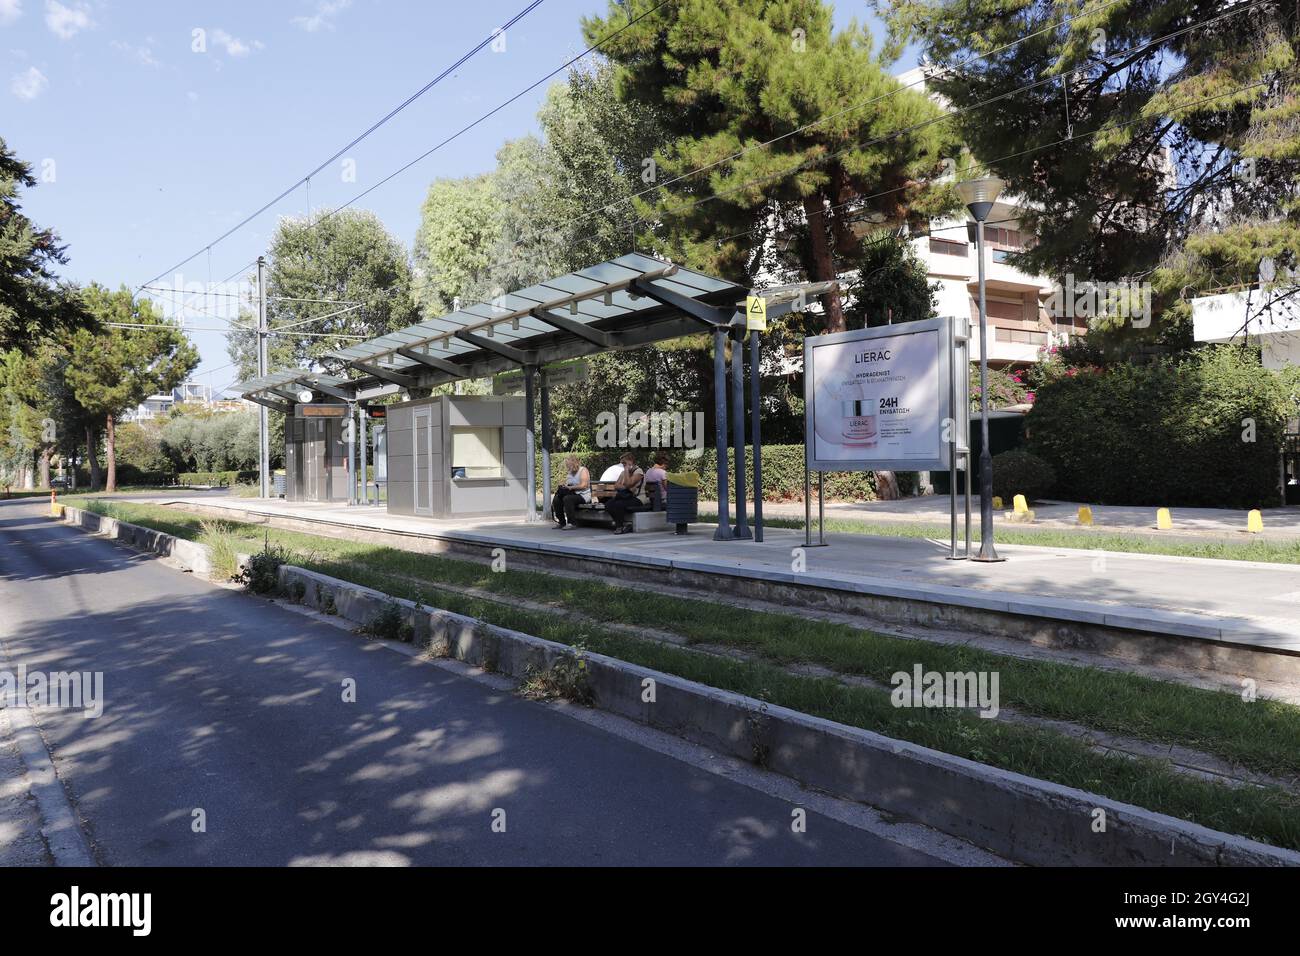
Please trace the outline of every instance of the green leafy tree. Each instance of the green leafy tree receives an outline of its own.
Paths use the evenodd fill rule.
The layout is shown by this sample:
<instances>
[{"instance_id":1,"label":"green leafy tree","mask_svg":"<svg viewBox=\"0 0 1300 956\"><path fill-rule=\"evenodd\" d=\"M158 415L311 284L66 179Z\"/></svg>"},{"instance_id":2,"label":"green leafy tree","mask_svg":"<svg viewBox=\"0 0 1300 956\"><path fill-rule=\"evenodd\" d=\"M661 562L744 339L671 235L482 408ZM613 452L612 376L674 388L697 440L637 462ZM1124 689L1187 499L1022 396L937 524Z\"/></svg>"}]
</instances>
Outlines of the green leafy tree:
<instances>
[{"instance_id":1,"label":"green leafy tree","mask_svg":"<svg viewBox=\"0 0 1300 956\"><path fill-rule=\"evenodd\" d=\"M378 217L368 210L345 209L329 215L316 213L310 218L282 218L267 252L267 327L274 333L268 339L268 370L310 367L326 353L359 340L351 337L372 338L418 321L413 295L411 266L404 245L387 231ZM228 351L245 379L255 376L257 367L256 338L252 331L238 331L228 334ZM256 327L256 313L246 312L241 317L244 327Z\"/></svg>"},{"instance_id":2,"label":"green leafy tree","mask_svg":"<svg viewBox=\"0 0 1300 956\"><path fill-rule=\"evenodd\" d=\"M258 459L258 418L255 412L218 412L198 411L172 415L163 425L159 436L162 451L171 461L176 471L256 470Z\"/></svg>"},{"instance_id":3,"label":"green leafy tree","mask_svg":"<svg viewBox=\"0 0 1300 956\"><path fill-rule=\"evenodd\" d=\"M763 264L760 251L778 232L800 231L803 273L812 280L835 279L843 257L856 255L861 221L890 225L935 214L953 205L950 189L927 187L957 150L938 107L917 91L901 90L873 50L870 33L855 23L834 33L829 5L818 0L677 0L610 38L603 48L617 67L619 95L630 101L660 107L668 138L654 154L657 181L665 188L638 199L637 208L656 244L673 258L738 281L750 281ZM584 19L584 34L592 42L654 6L652 0L611 3L608 16ZM844 330L845 319L838 291L823 296L826 330Z\"/></svg>"},{"instance_id":4,"label":"green leafy tree","mask_svg":"<svg viewBox=\"0 0 1300 956\"><path fill-rule=\"evenodd\" d=\"M458 299L465 305L492 297L489 272L494 248L500 240L502 203L494 176L483 175L459 179L440 179L431 184L421 209L421 219L413 254L416 272L415 297L422 312L429 317L449 313Z\"/></svg>"},{"instance_id":5,"label":"green leafy tree","mask_svg":"<svg viewBox=\"0 0 1300 956\"><path fill-rule=\"evenodd\" d=\"M1163 320L1144 328L1115 316L1093 324L1118 347L1143 340L1189 345L1188 300L1201 291L1258 282L1261 260L1300 251L1300 203L1296 188L1300 159L1296 70L1300 9L1281 0L1226 5L1219 0L1136 0L1082 5L1074 0L1024 0L1009 7L1003 0L877 0L877 8L891 25L891 52L915 41L936 67L951 67L974 56L983 57L955 70L937 70L930 84L960 112L954 119L966 144L1025 199L1022 225L1039 238L1013 261L1032 273L1105 281L1133 278L1152 281ZM996 105L977 105L996 96Z\"/></svg>"},{"instance_id":6,"label":"green leafy tree","mask_svg":"<svg viewBox=\"0 0 1300 956\"><path fill-rule=\"evenodd\" d=\"M11 391L6 390L0 410L0 435L4 435L0 447L0 484L7 498L13 489L23 481L31 462L33 447L26 434L23 425L23 405L13 396Z\"/></svg>"},{"instance_id":7,"label":"green leafy tree","mask_svg":"<svg viewBox=\"0 0 1300 956\"><path fill-rule=\"evenodd\" d=\"M114 293L94 283L83 292L84 305L101 326L99 333L80 329L67 339L66 350L69 358L63 371L75 399L89 420L102 422L105 433L106 491L116 491L116 464L115 431L118 417L150 395L168 391L180 384L199 362L198 352L177 326L161 318L149 300L134 300L125 286ZM109 323L139 325L146 328L118 328Z\"/></svg>"},{"instance_id":8,"label":"green leafy tree","mask_svg":"<svg viewBox=\"0 0 1300 956\"><path fill-rule=\"evenodd\" d=\"M20 189L33 187L37 183L29 165L19 160L0 137L0 351L11 349L32 350L39 341L56 333L86 324L88 319L77 300L57 278L56 269L67 262L65 247L52 230L36 226L22 211L18 198Z\"/></svg>"}]
</instances>

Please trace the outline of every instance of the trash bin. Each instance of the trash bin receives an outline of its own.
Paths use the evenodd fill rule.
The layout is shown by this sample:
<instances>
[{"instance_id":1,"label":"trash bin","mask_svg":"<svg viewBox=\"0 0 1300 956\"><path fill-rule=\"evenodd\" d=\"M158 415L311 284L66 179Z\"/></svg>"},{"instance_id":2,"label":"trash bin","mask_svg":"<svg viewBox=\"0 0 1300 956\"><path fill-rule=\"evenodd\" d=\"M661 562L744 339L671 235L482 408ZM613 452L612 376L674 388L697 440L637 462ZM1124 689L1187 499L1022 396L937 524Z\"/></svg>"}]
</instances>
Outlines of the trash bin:
<instances>
[{"instance_id":1,"label":"trash bin","mask_svg":"<svg viewBox=\"0 0 1300 956\"><path fill-rule=\"evenodd\" d=\"M676 526L675 533L679 535L687 534L688 524L698 520L699 475L695 473L669 473L667 479L666 522Z\"/></svg>"}]
</instances>

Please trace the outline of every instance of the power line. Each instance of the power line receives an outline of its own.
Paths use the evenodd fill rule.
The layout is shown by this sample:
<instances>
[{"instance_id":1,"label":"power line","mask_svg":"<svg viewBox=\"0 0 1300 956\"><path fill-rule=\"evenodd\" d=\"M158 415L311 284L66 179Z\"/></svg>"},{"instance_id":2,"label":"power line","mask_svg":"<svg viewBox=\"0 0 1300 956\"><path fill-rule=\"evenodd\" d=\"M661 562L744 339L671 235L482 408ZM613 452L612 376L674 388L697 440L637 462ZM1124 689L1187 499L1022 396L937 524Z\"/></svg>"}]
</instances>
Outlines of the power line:
<instances>
[{"instance_id":1,"label":"power line","mask_svg":"<svg viewBox=\"0 0 1300 956\"><path fill-rule=\"evenodd\" d=\"M749 146L705 165L692 169L662 183L658 183L608 204L587 211L552 228L561 229L580 222L593 215L610 211L619 206L658 190L662 189L760 149L765 149L783 140L799 134L828 121L875 104L919 85L923 85L934 77L924 75L918 79L895 87L887 92L811 121L797 128L760 143ZM1061 20L982 54L974 55L954 65L940 69L938 75L960 72L972 63L990 57L1085 16L1090 16L1125 0L1107 0L1097 6ZM516 248L522 244L522 240L515 244Z\"/></svg>"},{"instance_id":2,"label":"power line","mask_svg":"<svg viewBox=\"0 0 1300 956\"><path fill-rule=\"evenodd\" d=\"M393 109L341 149L305 175L264 205L197 251L143 284L150 285L174 270L183 266L242 228L281 201L335 160L365 139L494 41L498 35L508 29L539 6L544 0L534 0L513 16L503 25Z\"/></svg>"},{"instance_id":3,"label":"power line","mask_svg":"<svg viewBox=\"0 0 1300 956\"><path fill-rule=\"evenodd\" d=\"M991 168L994 164L1065 144L1070 142L1094 137L1103 132L1108 132L1145 121L1145 118L1140 117L1111 126L1102 127L1087 133L1079 133L1012 153L984 162L973 164L970 169ZM1229 97L1253 88L1269 85L1270 81L1263 80L1184 104L1180 108L1186 108ZM827 211L845 208L855 204L878 198L910 188L910 186L900 186L866 196L861 196L833 206L827 207ZM762 231L765 227L757 227L719 239L719 243L726 242ZM934 231L954 231L965 228L969 224L964 223ZM1165 191L1170 192L1178 191L1178 186Z\"/></svg>"},{"instance_id":4,"label":"power line","mask_svg":"<svg viewBox=\"0 0 1300 956\"><path fill-rule=\"evenodd\" d=\"M610 32L581 52L453 134L386 176L378 182L314 221L308 219L307 228L314 228L350 206L466 133L602 46L615 36L623 32L639 21L668 5L673 0L662 0L658 4L632 19L626 24ZM218 284L223 284L257 263L255 259L234 271ZM143 288L150 285L190 259L186 259L138 288ZM232 230L205 246L206 250L230 234ZM276 201L254 214L258 215ZM243 222L234 228L242 227Z\"/></svg>"},{"instance_id":5,"label":"power line","mask_svg":"<svg viewBox=\"0 0 1300 956\"><path fill-rule=\"evenodd\" d=\"M608 41L641 20L655 13L674 0L662 0L658 4L630 20L624 25L610 32L578 54L505 100L489 111L381 179L376 183L327 213L309 225L315 227L363 198L471 130L583 58L596 51Z\"/></svg>"},{"instance_id":6,"label":"power line","mask_svg":"<svg viewBox=\"0 0 1300 956\"><path fill-rule=\"evenodd\" d=\"M676 215L766 180L788 176L853 150L874 146L940 122L947 121L1025 91L1055 82L1057 75L1033 81L983 100L865 142L857 141L841 149L802 162L790 169L750 179L735 186L692 201L672 212ZM1157 46L1193 30L1260 5L1267 0L1251 0L1244 5L1226 13L1198 22L1146 43L1130 48L1115 56L1085 63L1057 76L1065 76L1094 67L1097 62L1109 62L1113 59L1131 57L1134 53Z\"/></svg>"}]
</instances>

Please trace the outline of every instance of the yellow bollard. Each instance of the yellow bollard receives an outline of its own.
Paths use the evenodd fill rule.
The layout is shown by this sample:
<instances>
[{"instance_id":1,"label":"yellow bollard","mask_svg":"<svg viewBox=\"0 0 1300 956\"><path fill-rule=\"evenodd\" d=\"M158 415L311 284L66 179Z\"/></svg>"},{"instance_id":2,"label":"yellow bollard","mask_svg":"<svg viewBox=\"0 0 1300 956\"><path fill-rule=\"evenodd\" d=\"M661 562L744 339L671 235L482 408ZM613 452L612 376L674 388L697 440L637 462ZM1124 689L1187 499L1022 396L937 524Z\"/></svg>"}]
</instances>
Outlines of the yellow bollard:
<instances>
[{"instance_id":1,"label":"yellow bollard","mask_svg":"<svg viewBox=\"0 0 1300 956\"><path fill-rule=\"evenodd\" d=\"M1262 513L1256 509L1248 512L1247 531L1251 533L1261 533L1263 529Z\"/></svg>"},{"instance_id":2,"label":"yellow bollard","mask_svg":"<svg viewBox=\"0 0 1300 956\"><path fill-rule=\"evenodd\" d=\"M1093 523L1093 515L1090 506L1080 506L1078 510L1078 523L1081 525L1091 526Z\"/></svg>"},{"instance_id":3,"label":"yellow bollard","mask_svg":"<svg viewBox=\"0 0 1300 956\"><path fill-rule=\"evenodd\" d=\"M1029 511L1026 499L1023 494L1016 494L1013 499L1013 508L1015 513L1020 514L1024 514Z\"/></svg>"},{"instance_id":4,"label":"yellow bollard","mask_svg":"<svg viewBox=\"0 0 1300 956\"><path fill-rule=\"evenodd\" d=\"M1157 510L1157 529L1162 530L1168 530L1172 529L1172 520L1170 512L1168 508L1161 508Z\"/></svg>"},{"instance_id":5,"label":"yellow bollard","mask_svg":"<svg viewBox=\"0 0 1300 956\"><path fill-rule=\"evenodd\" d=\"M992 500L992 505L995 510L999 510L1003 509L1004 505L1001 496L994 496Z\"/></svg>"}]
</instances>

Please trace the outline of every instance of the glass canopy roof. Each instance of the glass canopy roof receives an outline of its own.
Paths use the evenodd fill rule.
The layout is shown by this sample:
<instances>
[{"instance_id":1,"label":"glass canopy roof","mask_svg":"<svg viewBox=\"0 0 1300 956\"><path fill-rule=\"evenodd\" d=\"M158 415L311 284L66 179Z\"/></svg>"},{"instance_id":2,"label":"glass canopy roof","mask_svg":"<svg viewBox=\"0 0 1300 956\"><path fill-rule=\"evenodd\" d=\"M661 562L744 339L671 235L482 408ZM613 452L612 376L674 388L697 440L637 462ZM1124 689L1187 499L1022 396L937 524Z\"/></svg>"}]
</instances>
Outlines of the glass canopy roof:
<instances>
[{"instance_id":1,"label":"glass canopy roof","mask_svg":"<svg viewBox=\"0 0 1300 956\"><path fill-rule=\"evenodd\" d=\"M534 317L533 310L545 310L566 321L609 332L626 332L682 313L678 310L628 288L633 281L644 281L655 288L727 310L743 303L747 288L636 252L543 282L326 354L325 359L358 367L364 376L372 370L414 375L429 371L429 365L400 354L399 349L412 350L431 359L465 368L464 377L470 377L469 364L485 355L484 346L457 336L472 335L524 351L545 340L562 353L567 341L573 348L573 355L591 354L591 345L585 337ZM310 385L313 380L333 387L354 388L366 379L347 379L291 369L233 386L246 397L297 382ZM443 373L456 377L453 371L441 365ZM680 330L664 337L680 336Z\"/></svg>"}]
</instances>

